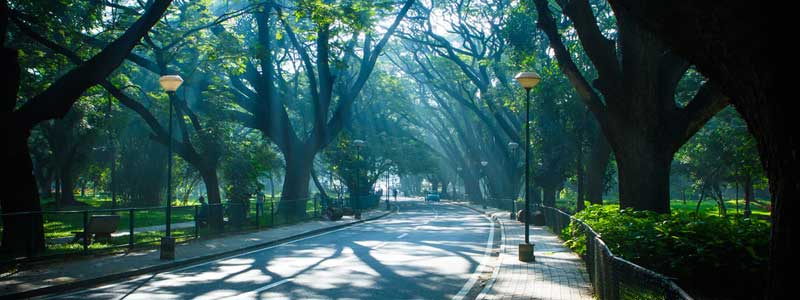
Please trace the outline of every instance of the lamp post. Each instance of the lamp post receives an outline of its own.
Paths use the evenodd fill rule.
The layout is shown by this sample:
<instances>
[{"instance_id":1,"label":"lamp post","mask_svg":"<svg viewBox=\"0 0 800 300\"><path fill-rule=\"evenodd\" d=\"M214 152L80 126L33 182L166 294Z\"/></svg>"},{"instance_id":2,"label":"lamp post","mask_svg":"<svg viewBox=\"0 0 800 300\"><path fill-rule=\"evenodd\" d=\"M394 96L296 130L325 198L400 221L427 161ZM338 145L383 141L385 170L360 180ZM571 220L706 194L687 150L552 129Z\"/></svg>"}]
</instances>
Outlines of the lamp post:
<instances>
[{"instance_id":1,"label":"lamp post","mask_svg":"<svg viewBox=\"0 0 800 300\"><path fill-rule=\"evenodd\" d=\"M160 259L174 260L175 256L175 240L171 233L171 208L172 188L171 183L173 155L173 145L172 140L173 122L172 118L173 112L173 97L175 97L175 92L184 81L179 75L165 75L160 77L159 82L162 88L167 92L169 101L168 142L168 163L166 208L165 217L165 235L161 240Z\"/></svg>"},{"instance_id":2,"label":"lamp post","mask_svg":"<svg viewBox=\"0 0 800 300\"><path fill-rule=\"evenodd\" d=\"M541 81L541 77L535 72L520 72L513 78L526 90L525 107L526 112L525 125L525 144L524 148L525 154L525 182L524 186L525 190L525 207L524 212L525 236L525 243L519 245L519 260L526 262L534 261L535 259L533 252L534 245L530 243L530 234L529 225L530 213L529 178L530 169L529 171L530 157L529 152L530 144L529 140L530 136L530 112L529 108L530 96L530 90L534 87Z\"/></svg>"},{"instance_id":3,"label":"lamp post","mask_svg":"<svg viewBox=\"0 0 800 300\"><path fill-rule=\"evenodd\" d=\"M462 172L463 168L461 167L457 167L458 175L459 178L462 178L462 183L463 181L463 176Z\"/></svg>"},{"instance_id":4,"label":"lamp post","mask_svg":"<svg viewBox=\"0 0 800 300\"><path fill-rule=\"evenodd\" d=\"M512 156L511 160L514 162L516 168L516 150L518 149L519 145L518 143L512 141L508 143L508 146L511 152ZM513 220L515 219L516 209L516 198L517 194L515 193L512 197L511 202L511 206L510 219Z\"/></svg>"},{"instance_id":5,"label":"lamp post","mask_svg":"<svg viewBox=\"0 0 800 300\"><path fill-rule=\"evenodd\" d=\"M359 188L360 180L360 150L365 146L365 141L359 139L353 140L356 150L356 172L355 195L355 201L353 205L354 207L354 218L361 219L360 206L360 192Z\"/></svg>"},{"instance_id":6,"label":"lamp post","mask_svg":"<svg viewBox=\"0 0 800 300\"><path fill-rule=\"evenodd\" d=\"M485 174L485 168L488 164L488 161L481 161L480 163L482 166L482 172L484 176L481 176L482 181ZM484 193L481 193L482 197L482 207L485 211L486 207L487 209L485 195L482 194ZM488 185L487 187L486 182L484 179L484 189L488 194Z\"/></svg>"},{"instance_id":7,"label":"lamp post","mask_svg":"<svg viewBox=\"0 0 800 300\"><path fill-rule=\"evenodd\" d=\"M385 200L387 210L390 210L390 186L389 182L390 176L390 170L391 169L387 168L386 177L386 202ZM391 159L387 159L385 164L389 165L393 162Z\"/></svg>"}]
</instances>

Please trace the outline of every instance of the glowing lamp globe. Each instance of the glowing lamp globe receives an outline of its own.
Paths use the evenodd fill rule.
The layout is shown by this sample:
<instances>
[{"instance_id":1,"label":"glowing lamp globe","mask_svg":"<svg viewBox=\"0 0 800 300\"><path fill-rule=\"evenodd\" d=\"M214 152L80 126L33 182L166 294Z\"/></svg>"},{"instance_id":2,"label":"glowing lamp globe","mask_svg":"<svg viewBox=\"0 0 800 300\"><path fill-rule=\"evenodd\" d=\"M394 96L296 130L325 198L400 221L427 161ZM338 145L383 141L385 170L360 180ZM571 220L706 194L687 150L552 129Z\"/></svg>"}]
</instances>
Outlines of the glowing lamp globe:
<instances>
[{"instance_id":1,"label":"glowing lamp globe","mask_svg":"<svg viewBox=\"0 0 800 300\"><path fill-rule=\"evenodd\" d=\"M165 91L170 92L174 92L180 87L183 82L183 79L178 75L165 75L160 77L159 82L161 86Z\"/></svg>"},{"instance_id":2,"label":"glowing lamp globe","mask_svg":"<svg viewBox=\"0 0 800 300\"><path fill-rule=\"evenodd\" d=\"M522 87L528 90L534 87L541 81L541 77L535 72L519 72L514 78Z\"/></svg>"}]
</instances>

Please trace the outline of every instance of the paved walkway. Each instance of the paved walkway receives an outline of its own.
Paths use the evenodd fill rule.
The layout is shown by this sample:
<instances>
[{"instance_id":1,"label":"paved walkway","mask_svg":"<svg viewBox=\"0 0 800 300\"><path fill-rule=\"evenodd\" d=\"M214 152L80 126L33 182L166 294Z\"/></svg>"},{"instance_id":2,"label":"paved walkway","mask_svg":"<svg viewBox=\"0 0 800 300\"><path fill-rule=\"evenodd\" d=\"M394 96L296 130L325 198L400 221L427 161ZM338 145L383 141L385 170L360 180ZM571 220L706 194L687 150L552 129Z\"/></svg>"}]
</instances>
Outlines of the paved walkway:
<instances>
[{"instance_id":1,"label":"paved walkway","mask_svg":"<svg viewBox=\"0 0 800 300\"><path fill-rule=\"evenodd\" d=\"M478 296L478 300L508 300L531 299L570 300L593 300L592 287L584 264L579 256L564 246L562 241L545 227L530 226L530 234L531 242L535 245L534 254L536 261L531 263L519 262L518 257L518 244L524 243L524 223L509 219L509 212L488 208L486 213L496 216L502 225L503 244L497 260L493 277L487 284L483 292ZM482 210L480 206L469 205L475 209Z\"/></svg>"},{"instance_id":2,"label":"paved walkway","mask_svg":"<svg viewBox=\"0 0 800 300\"><path fill-rule=\"evenodd\" d=\"M64 284L72 284L83 281L95 281L102 278L155 267L164 266L189 259L224 253L268 243L272 241L283 239L313 231L351 223L358 221L350 217L346 217L338 221L313 221L259 231L207 239L194 240L176 246L176 261L169 261L159 260L159 249L151 249L106 256L93 257L57 263L50 262L46 264L31 266L25 269L10 273L0 274L0 299L7 297L10 293L17 293ZM384 209L366 212L362 216L363 220L380 216L387 213Z\"/></svg>"}]
</instances>

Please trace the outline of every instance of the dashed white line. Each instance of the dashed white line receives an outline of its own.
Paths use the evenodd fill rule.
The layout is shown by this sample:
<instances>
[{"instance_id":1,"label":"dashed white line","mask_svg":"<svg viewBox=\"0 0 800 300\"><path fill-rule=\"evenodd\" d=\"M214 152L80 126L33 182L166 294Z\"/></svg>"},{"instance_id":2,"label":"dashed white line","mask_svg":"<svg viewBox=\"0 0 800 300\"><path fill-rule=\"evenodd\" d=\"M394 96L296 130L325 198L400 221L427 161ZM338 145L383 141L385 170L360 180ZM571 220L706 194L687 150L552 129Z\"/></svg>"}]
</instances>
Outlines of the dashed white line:
<instances>
[{"instance_id":1,"label":"dashed white line","mask_svg":"<svg viewBox=\"0 0 800 300\"><path fill-rule=\"evenodd\" d=\"M252 291L224 298L222 299L240 299L247 296L255 296L256 294L264 291L278 286L291 281L294 279L292 278L287 278L274 283L273 283Z\"/></svg>"},{"instance_id":2,"label":"dashed white line","mask_svg":"<svg viewBox=\"0 0 800 300\"><path fill-rule=\"evenodd\" d=\"M401 235L397 237L397 239L401 239L408 235L408 233L405 233L401 234Z\"/></svg>"}]
</instances>

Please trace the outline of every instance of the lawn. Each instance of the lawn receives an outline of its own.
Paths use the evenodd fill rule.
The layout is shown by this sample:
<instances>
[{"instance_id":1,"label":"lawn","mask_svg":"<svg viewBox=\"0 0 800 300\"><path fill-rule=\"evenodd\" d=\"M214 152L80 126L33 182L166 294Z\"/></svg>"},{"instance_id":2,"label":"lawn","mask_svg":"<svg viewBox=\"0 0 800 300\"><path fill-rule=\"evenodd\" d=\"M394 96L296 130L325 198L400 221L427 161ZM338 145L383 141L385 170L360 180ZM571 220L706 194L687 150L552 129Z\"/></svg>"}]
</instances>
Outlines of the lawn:
<instances>
[{"instance_id":1,"label":"lawn","mask_svg":"<svg viewBox=\"0 0 800 300\"><path fill-rule=\"evenodd\" d=\"M770 203L768 199L759 199L751 203L752 216L761 219L768 219L770 215L769 207ZM678 199L672 199L670 205L672 210L692 212L696 211L697 201L689 200L685 202ZM719 216L719 210L716 202L712 199L703 201L700 206L699 212L711 216ZM737 201L734 199L730 199L724 202L729 215L744 214L744 199L738 200L738 213L737 210ZM570 211L575 211L575 201L567 198L558 198L555 205L560 208L565 208ZM604 199L604 204L618 204L618 199L613 198ZM523 202L517 202L521 204Z\"/></svg>"},{"instance_id":2,"label":"lawn","mask_svg":"<svg viewBox=\"0 0 800 300\"><path fill-rule=\"evenodd\" d=\"M118 214L120 218L117 232L129 232L131 224L131 208L113 212L101 210L111 208L111 200L107 197L86 197L76 196L76 200L83 202L85 205L56 208L51 199L43 199L45 237L47 244L47 249L43 255L50 255L84 251L81 242L69 243L64 240L74 236L73 231L83 231L84 213L88 219L92 215ZM273 203L271 198L267 197L262 214L256 220L256 208L255 199L251 200L246 223L240 227L226 226L225 231L233 231L284 225L300 220L290 220L277 214L277 203L280 198L275 198ZM133 208L133 224L135 230L149 226L160 226L165 224L165 209L160 207L153 208ZM195 206L200 203L192 201L186 206L176 206L172 208L171 220L173 224L195 221ZM164 233L163 229L143 232L135 232L134 237L136 246L156 245ZM107 241L94 242L89 246L89 250L97 250L115 247L123 247L129 244L129 235L115 237ZM196 229L192 227L172 230L174 236L179 236L179 240L193 238ZM308 200L306 210L308 215L312 216L320 211L319 204ZM206 228L200 228L199 235L204 236L219 233L210 231ZM226 210L225 216L227 221L229 217Z\"/></svg>"}]
</instances>

